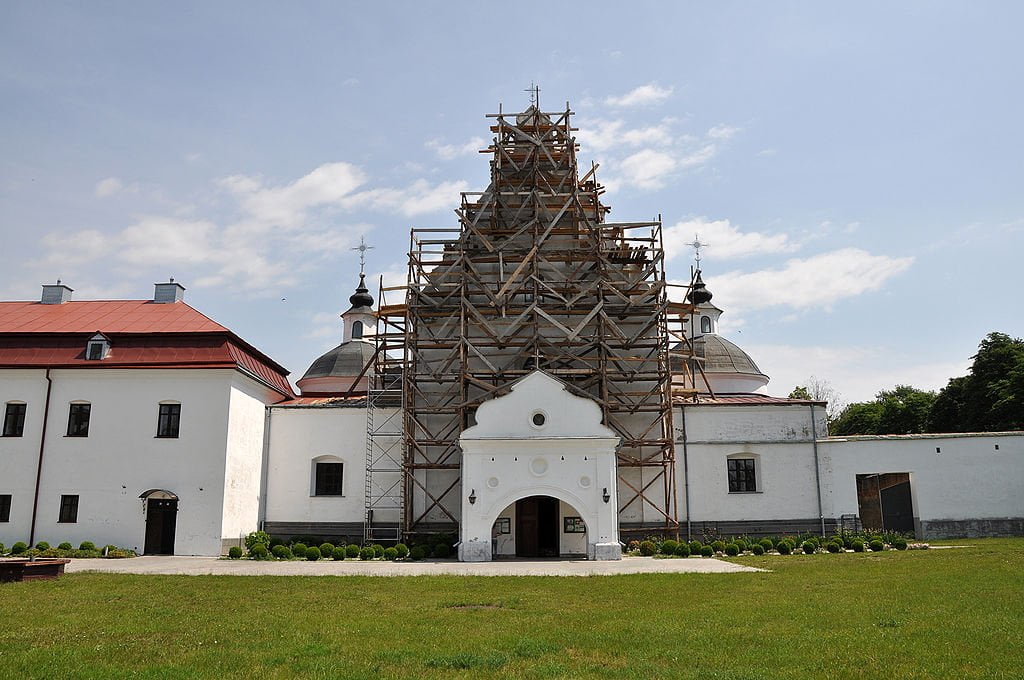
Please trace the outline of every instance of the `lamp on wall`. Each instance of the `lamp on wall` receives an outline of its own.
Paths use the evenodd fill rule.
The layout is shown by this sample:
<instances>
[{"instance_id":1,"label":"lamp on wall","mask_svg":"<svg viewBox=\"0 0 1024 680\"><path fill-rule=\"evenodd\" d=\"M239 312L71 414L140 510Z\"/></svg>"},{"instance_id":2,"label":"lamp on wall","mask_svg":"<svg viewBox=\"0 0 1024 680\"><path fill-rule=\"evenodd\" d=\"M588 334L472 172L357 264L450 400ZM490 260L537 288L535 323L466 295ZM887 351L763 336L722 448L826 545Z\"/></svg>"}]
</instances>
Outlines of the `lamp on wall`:
<instances>
[{"instance_id":1,"label":"lamp on wall","mask_svg":"<svg viewBox=\"0 0 1024 680\"><path fill-rule=\"evenodd\" d=\"M473 489L470 494L468 498L470 504L475 504L477 498L475 493L475 489Z\"/></svg>"},{"instance_id":2,"label":"lamp on wall","mask_svg":"<svg viewBox=\"0 0 1024 680\"><path fill-rule=\"evenodd\" d=\"M606 486L603 490L602 494L602 498L604 502L604 503L608 503L610 499L610 495Z\"/></svg>"}]
</instances>

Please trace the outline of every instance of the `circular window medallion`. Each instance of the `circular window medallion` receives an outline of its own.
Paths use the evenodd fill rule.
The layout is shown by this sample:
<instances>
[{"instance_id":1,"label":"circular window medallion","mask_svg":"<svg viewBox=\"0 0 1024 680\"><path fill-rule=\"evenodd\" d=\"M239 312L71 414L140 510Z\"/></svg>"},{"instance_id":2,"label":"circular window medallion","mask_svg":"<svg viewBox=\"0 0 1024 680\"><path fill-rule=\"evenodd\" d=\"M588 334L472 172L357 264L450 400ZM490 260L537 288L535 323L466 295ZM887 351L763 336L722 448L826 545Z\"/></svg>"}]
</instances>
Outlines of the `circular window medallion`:
<instances>
[{"instance_id":1,"label":"circular window medallion","mask_svg":"<svg viewBox=\"0 0 1024 680\"><path fill-rule=\"evenodd\" d=\"M498 478L494 477L490 477L486 482L487 486L492 489L498 487L499 483Z\"/></svg>"},{"instance_id":2,"label":"circular window medallion","mask_svg":"<svg viewBox=\"0 0 1024 680\"><path fill-rule=\"evenodd\" d=\"M542 412L539 411L532 414L532 424L536 427L543 427L546 422L546 415Z\"/></svg>"},{"instance_id":3,"label":"circular window medallion","mask_svg":"<svg viewBox=\"0 0 1024 680\"><path fill-rule=\"evenodd\" d=\"M548 463L546 459L541 457L533 459L530 464L530 469L532 473L538 476L544 475L548 470Z\"/></svg>"},{"instance_id":4,"label":"circular window medallion","mask_svg":"<svg viewBox=\"0 0 1024 680\"><path fill-rule=\"evenodd\" d=\"M589 488L592 483L591 477L585 475L581 476L578 483L583 488Z\"/></svg>"}]
</instances>

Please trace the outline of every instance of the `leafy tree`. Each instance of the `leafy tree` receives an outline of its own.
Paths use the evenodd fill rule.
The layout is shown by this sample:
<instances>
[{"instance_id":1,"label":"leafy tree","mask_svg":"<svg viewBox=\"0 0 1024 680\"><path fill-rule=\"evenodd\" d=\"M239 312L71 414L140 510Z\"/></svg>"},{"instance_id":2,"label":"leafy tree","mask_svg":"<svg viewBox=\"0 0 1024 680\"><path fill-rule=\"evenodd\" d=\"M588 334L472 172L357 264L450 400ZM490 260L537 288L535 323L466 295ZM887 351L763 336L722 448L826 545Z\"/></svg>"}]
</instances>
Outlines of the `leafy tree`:
<instances>
[{"instance_id":1,"label":"leafy tree","mask_svg":"<svg viewBox=\"0 0 1024 680\"><path fill-rule=\"evenodd\" d=\"M805 386L796 386L787 397L791 399L813 400L813 398L808 390Z\"/></svg>"},{"instance_id":2,"label":"leafy tree","mask_svg":"<svg viewBox=\"0 0 1024 680\"><path fill-rule=\"evenodd\" d=\"M831 435L879 434L879 423L882 413L882 405L879 401L865 402L853 403L845 407L830 426L829 431Z\"/></svg>"},{"instance_id":3,"label":"leafy tree","mask_svg":"<svg viewBox=\"0 0 1024 680\"><path fill-rule=\"evenodd\" d=\"M936 400L928 424L930 432L996 431L1024 429L1024 341L999 332L991 332L983 339L967 376L951 379Z\"/></svg>"},{"instance_id":4,"label":"leafy tree","mask_svg":"<svg viewBox=\"0 0 1024 680\"><path fill-rule=\"evenodd\" d=\"M936 398L935 392L921 390L905 385L898 385L892 389L880 391L874 401L851 404L844 408L830 428L830 433L836 435L881 434L909 434L926 432L932 405Z\"/></svg>"}]
</instances>

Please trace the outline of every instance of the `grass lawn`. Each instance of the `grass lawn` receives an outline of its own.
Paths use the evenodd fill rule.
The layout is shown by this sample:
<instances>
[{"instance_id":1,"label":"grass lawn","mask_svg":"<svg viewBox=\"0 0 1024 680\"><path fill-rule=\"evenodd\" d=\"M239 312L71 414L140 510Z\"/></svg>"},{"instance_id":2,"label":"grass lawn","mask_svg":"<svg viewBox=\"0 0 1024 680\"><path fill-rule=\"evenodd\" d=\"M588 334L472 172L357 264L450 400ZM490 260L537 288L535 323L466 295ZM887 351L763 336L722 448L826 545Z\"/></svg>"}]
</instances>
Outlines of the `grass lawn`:
<instances>
[{"instance_id":1,"label":"grass lawn","mask_svg":"<svg viewBox=\"0 0 1024 680\"><path fill-rule=\"evenodd\" d=\"M743 557L733 561L771 569L772 573L649 575L578 578L540 577L290 577L67 575L58 581L0 585L0 677L93 678L205 678L606 677L731 679L796 678L1024 678L1024 539L959 541L971 548L898 553Z\"/></svg>"}]
</instances>

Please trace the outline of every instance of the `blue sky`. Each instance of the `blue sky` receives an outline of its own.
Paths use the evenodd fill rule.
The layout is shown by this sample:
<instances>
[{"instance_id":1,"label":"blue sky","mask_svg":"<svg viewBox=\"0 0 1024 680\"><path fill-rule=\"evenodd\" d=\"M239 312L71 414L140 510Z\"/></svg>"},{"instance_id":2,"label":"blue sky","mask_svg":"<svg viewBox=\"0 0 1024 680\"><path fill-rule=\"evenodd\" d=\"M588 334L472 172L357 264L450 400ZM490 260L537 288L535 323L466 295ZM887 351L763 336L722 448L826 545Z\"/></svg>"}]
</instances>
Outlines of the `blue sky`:
<instances>
[{"instance_id":1,"label":"blue sky","mask_svg":"<svg viewBox=\"0 0 1024 680\"><path fill-rule=\"evenodd\" d=\"M854 7L804 3L591 3L575 8L537 3L44 3L7 0L0 13L0 299L35 299L41 283L61 277L80 299L150 297L152 283L173 276L189 288L186 300L279 360L298 378L314 357L340 340L338 319L356 280L357 258L350 249L363 234L371 245L368 272L401 279L410 227L452 227L460 190L480 190L487 184L487 112L525 108L530 81L539 83L543 108L561 109L568 99L577 115L581 163L598 162L613 220L664 219L671 277L687 277L694 233L706 242L704 277L724 313L722 332L745 348L772 379L769 391L783 395L810 375L830 381L848 402L901 382L934 389L965 370L980 338L993 329L1024 336L1019 282L1024 240L1024 53L1019 36L1024 10L1020 3L859 3Z\"/></svg>"}]
</instances>

